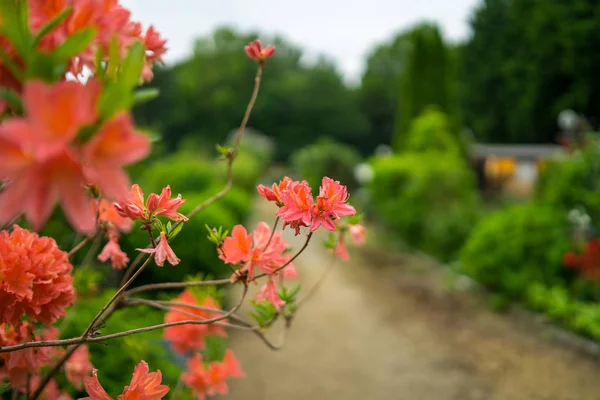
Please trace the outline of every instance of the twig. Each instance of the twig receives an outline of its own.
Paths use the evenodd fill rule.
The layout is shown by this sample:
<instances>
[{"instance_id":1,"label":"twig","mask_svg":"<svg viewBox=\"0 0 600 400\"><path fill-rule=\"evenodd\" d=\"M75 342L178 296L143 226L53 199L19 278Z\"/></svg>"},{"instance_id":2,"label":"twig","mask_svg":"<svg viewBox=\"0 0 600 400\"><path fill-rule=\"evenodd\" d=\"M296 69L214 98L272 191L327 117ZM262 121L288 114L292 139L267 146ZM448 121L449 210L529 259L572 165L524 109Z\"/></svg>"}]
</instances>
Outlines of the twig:
<instances>
[{"instance_id":1,"label":"twig","mask_svg":"<svg viewBox=\"0 0 600 400\"><path fill-rule=\"evenodd\" d=\"M278 272L289 265L290 264L306 249L312 237L313 233L314 232L310 232L307 236L307 238L304 244L300 250L289 260L281 266L277 268L270 273L269 274L265 273L260 274L253 277L250 281L251 282L265 276L274 274Z\"/></svg>"},{"instance_id":2,"label":"twig","mask_svg":"<svg viewBox=\"0 0 600 400\"><path fill-rule=\"evenodd\" d=\"M230 279L222 279L220 280L197 281L189 282L175 282L161 283L142 285L129 290L125 292L125 295L128 296L142 292L151 290L174 289L190 287L205 286L211 286L227 284L231 283Z\"/></svg>"},{"instance_id":3,"label":"twig","mask_svg":"<svg viewBox=\"0 0 600 400\"><path fill-rule=\"evenodd\" d=\"M210 324L221 321L228 318L236 312L242 305L248 290L248 286L244 284L244 291L237 305L221 316L200 321L198 320L188 320L159 324L146 327L133 329L117 333L100 336L83 336L75 338L60 340L36 341L23 343L16 345L4 347L0 348L0 353L5 352L10 352L27 348L36 347L53 347L69 345L79 345L85 343L90 343L101 342L116 338L122 337L180 325L197 325Z\"/></svg>"},{"instance_id":4,"label":"twig","mask_svg":"<svg viewBox=\"0 0 600 400\"><path fill-rule=\"evenodd\" d=\"M27 397L28 399L35 400L40 396L45 388L52 378L68 360L76 350L80 347L82 343L80 343L72 346L67 350L52 368L44 377L40 383L31 397Z\"/></svg>"},{"instance_id":5,"label":"twig","mask_svg":"<svg viewBox=\"0 0 600 400\"><path fill-rule=\"evenodd\" d=\"M136 257L127 269L120 283L120 286L124 285L129 279L137 266L141 261L145 255L145 253L139 252Z\"/></svg>"},{"instance_id":6,"label":"twig","mask_svg":"<svg viewBox=\"0 0 600 400\"><path fill-rule=\"evenodd\" d=\"M75 246L68 252L68 256L69 258L79 251L82 248L94 238L94 236L87 236Z\"/></svg>"},{"instance_id":7,"label":"twig","mask_svg":"<svg viewBox=\"0 0 600 400\"><path fill-rule=\"evenodd\" d=\"M280 218L281 217L277 216L271 232L271 234L268 241L263 250L263 252L267 250L273 238L276 231L277 226L280 220Z\"/></svg>"},{"instance_id":8,"label":"twig","mask_svg":"<svg viewBox=\"0 0 600 400\"><path fill-rule=\"evenodd\" d=\"M228 156L227 173L227 182L225 186L222 190L199 205L186 215L189 218L206 208L209 205L225 196L230 190L233 184L233 162L236 158L243 135L257 98L261 82L262 70L262 66L259 64L254 82L254 88L243 118L235 138L234 146Z\"/></svg>"}]
</instances>

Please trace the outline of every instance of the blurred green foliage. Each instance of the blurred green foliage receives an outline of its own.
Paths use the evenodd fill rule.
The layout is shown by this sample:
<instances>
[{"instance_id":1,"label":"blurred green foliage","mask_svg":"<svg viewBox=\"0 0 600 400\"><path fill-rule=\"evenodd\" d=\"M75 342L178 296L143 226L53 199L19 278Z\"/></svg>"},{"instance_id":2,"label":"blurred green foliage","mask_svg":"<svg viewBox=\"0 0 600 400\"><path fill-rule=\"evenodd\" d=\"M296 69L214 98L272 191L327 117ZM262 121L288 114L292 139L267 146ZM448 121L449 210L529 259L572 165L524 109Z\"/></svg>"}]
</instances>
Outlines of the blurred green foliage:
<instances>
[{"instance_id":1,"label":"blurred green foliage","mask_svg":"<svg viewBox=\"0 0 600 400\"><path fill-rule=\"evenodd\" d=\"M243 46L260 35L255 32L241 33L224 26L214 31L212 35L198 39L194 47L192 56L171 67L157 70L151 86L161 88L160 98L137 107L135 114L138 121L160 132L169 148L173 149L187 136L201 137L209 145L224 144L229 133L239 125L251 94L256 68L256 64L243 55ZM297 149L312 142L316 136L330 136L337 140L351 144L358 145L367 141L367 122L359 110L355 93L344 84L341 75L331 62L323 58L311 65L300 62L303 53L300 49L280 38L272 38L268 41L277 47L276 57L269 59L262 79L261 92L255 106L249 123L277 141L275 159L284 160Z\"/></svg>"},{"instance_id":2,"label":"blurred green foliage","mask_svg":"<svg viewBox=\"0 0 600 400\"><path fill-rule=\"evenodd\" d=\"M353 148L326 138L322 138L314 144L307 146L294 153L291 160L292 166L300 178L306 180L315 192L319 188L322 178L326 176L339 181L348 187L351 191L357 188L358 184L354 176L354 169L362 160L360 154Z\"/></svg>"},{"instance_id":3,"label":"blurred green foliage","mask_svg":"<svg viewBox=\"0 0 600 400\"><path fill-rule=\"evenodd\" d=\"M376 177L370 186L372 201L375 211L384 223L389 224L407 244L429 253L445 261L452 259L466 238L478 216L478 200L474 185L474 177L472 173L460 158L453 156L442 156L438 153L432 151L421 153L407 153L392 157L377 159L372 162Z\"/></svg>"},{"instance_id":4,"label":"blurred green foliage","mask_svg":"<svg viewBox=\"0 0 600 400\"><path fill-rule=\"evenodd\" d=\"M562 264L562 258L565 252L570 249L569 225L565 213L560 209L550 206L533 202L525 205L517 205L490 215L476 225L460 253L460 267L462 271L476 279L489 288L500 292L514 300L523 299L530 283L539 282L546 285L562 283L567 272Z\"/></svg>"},{"instance_id":5,"label":"blurred green foliage","mask_svg":"<svg viewBox=\"0 0 600 400\"><path fill-rule=\"evenodd\" d=\"M464 118L464 123L472 129L480 140L504 143L543 143L555 141L557 129L556 117L561 110L569 108L594 119L600 118L600 82L596 77L600 62L600 55L597 50L600 40L600 3L594 0L551 1L534 0L483 0L471 18L472 36L460 49L460 62L461 108Z\"/></svg>"},{"instance_id":6,"label":"blurred green foliage","mask_svg":"<svg viewBox=\"0 0 600 400\"><path fill-rule=\"evenodd\" d=\"M453 76L453 61L448 48L437 25L426 23L415 27L408 32L406 38L408 42L406 55L407 63L400 76L399 96L395 123L393 144L395 149L399 150L403 147L407 133L411 126L413 119L420 115L427 107L434 105L438 107L449 116L454 117L456 104L455 93L451 88L454 83Z\"/></svg>"},{"instance_id":7,"label":"blurred green foliage","mask_svg":"<svg viewBox=\"0 0 600 400\"><path fill-rule=\"evenodd\" d=\"M540 201L564 208L567 211L577 207L582 206L596 224L600 223L600 142L594 138L588 145L565 158L550 160L541 175L536 190L536 196Z\"/></svg>"}]
</instances>

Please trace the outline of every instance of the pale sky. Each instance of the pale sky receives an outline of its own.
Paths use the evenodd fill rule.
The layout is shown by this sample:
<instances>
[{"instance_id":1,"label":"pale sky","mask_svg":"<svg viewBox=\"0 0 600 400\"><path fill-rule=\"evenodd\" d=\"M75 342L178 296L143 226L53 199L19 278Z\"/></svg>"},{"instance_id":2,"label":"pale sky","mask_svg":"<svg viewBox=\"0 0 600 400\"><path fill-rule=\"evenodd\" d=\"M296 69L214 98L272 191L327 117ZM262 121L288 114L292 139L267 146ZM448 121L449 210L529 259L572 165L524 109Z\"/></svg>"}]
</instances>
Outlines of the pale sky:
<instances>
[{"instance_id":1,"label":"pale sky","mask_svg":"<svg viewBox=\"0 0 600 400\"><path fill-rule=\"evenodd\" d=\"M277 33L305 50L309 58L324 53L332 58L349 81L356 81L363 72L365 57L374 45L390 38L396 33L422 20L438 22L448 40L457 41L466 38L469 32L468 19L480 0L262 0L214 0L210 1L196 0L120 0L122 4L133 12L134 19L141 21L145 27L152 22L169 41L166 62L172 62L182 58L189 52L194 38L210 33L216 26L228 24L244 31L254 29L270 34Z\"/></svg>"}]
</instances>

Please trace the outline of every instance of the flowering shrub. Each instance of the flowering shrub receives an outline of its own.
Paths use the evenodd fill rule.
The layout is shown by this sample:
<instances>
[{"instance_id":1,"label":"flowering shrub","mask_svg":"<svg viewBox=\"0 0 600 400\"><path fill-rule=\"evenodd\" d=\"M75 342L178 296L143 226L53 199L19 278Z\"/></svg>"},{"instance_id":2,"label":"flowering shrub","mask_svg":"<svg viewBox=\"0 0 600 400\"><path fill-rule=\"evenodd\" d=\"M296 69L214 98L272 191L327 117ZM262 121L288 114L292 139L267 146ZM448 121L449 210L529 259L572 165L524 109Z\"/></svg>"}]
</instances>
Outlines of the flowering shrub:
<instances>
[{"instance_id":1,"label":"flowering shrub","mask_svg":"<svg viewBox=\"0 0 600 400\"><path fill-rule=\"evenodd\" d=\"M310 244L314 232L322 228L332 233L325 247L343 259L348 259L347 234L357 245L364 241L364 232L344 184L323 176L316 197L307 181L293 181L287 177L270 188L260 185L257 192L277 205L272 226L262 221L251 234L243 225L236 225L230 233L221 227L208 227L208 240L215 245L214 254L232 274L227 279L153 283L132 288L132 284L150 264L165 268L179 268L187 259L178 255L171 245L185 226L230 192L236 175L233 168L249 117L257 98L263 69L276 48L253 41L243 50L258 66L252 97L231 146L218 148L226 167L226 186L182 211L187 199L173 193L169 185L145 196L139 183L132 185L124 168L147 157L152 141L136 127L130 113L134 104L151 99L157 93L137 86L152 79L152 65L166 53L166 42L152 26L144 30L116 0L8 0L0 2L0 265L0 380L14 399L69 399L72 392L85 389L89 400L113 399L101 384L103 372L93 368L93 344L161 329L174 350L187 358L186 370L179 379L198 399L228 392L227 379L245 376L231 349L224 352L223 359L206 361L203 353L208 337L227 336L227 329L239 328L257 334L271 349L279 348L264 336L264 329L283 319L288 329L298 308L299 285L289 286L285 281L298 275L293 263ZM77 297L73 282L73 256L92 240L105 244L100 250L92 246L89 254L123 272L123 282L78 334L60 340L57 319L67 316ZM141 360L134 369L131 381L116 398L122 400L156 400L164 398L171 389L162 383L162 373ZM163 323L109 333L101 331L122 309L141 306L165 312ZM68 251L60 249L54 239L36 234L48 221L58 202L71 227L84 238ZM211 292L197 289L223 285L240 285L244 293L234 306L225 311ZM123 235L130 233L136 223L148 238L132 255L119 246ZM252 302L254 323L238 314L251 283L262 280L262 286ZM293 252L278 229L279 222L297 235L306 235L304 246ZM137 296L152 290L184 290L170 301ZM180 398L179 385L171 397Z\"/></svg>"}]
</instances>

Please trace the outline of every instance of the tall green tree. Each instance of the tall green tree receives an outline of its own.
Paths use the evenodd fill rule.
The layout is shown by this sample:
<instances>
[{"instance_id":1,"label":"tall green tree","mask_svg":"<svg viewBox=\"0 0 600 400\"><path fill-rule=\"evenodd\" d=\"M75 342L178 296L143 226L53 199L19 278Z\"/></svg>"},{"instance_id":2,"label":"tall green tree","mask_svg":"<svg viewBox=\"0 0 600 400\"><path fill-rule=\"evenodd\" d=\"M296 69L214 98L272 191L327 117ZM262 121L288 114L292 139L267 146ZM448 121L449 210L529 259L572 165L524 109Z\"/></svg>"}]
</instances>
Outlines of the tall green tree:
<instances>
[{"instance_id":1,"label":"tall green tree","mask_svg":"<svg viewBox=\"0 0 600 400\"><path fill-rule=\"evenodd\" d=\"M407 33L408 46L406 67L402 70L400 78L399 96L395 121L393 145L398 149L402 147L404 139L412 121L428 107L434 105L453 118L455 111L455 105L454 92L451 80L453 73L452 60L450 52L436 24L425 23L417 26Z\"/></svg>"},{"instance_id":2,"label":"tall green tree","mask_svg":"<svg viewBox=\"0 0 600 400\"><path fill-rule=\"evenodd\" d=\"M197 39L192 56L173 66L157 72L153 86L158 86L164 94L160 98L139 107L136 115L141 122L153 127L161 134L172 150L183 138L194 137L212 147L216 143L223 143L240 122L251 94L256 64L243 55L243 47L250 41L262 36L255 32L243 33L225 27L217 29L211 36ZM268 60L262 80L261 92L248 124L276 140L276 157L283 161L298 148L314 142L318 137L329 136L340 142L359 146L367 137L367 123L359 110L355 93L345 85L341 75L332 63L324 58L310 65L301 62L302 54L300 49L279 38L267 38L266 42L273 43L277 49L275 56ZM161 118L157 119L159 109Z\"/></svg>"},{"instance_id":3,"label":"tall green tree","mask_svg":"<svg viewBox=\"0 0 600 400\"><path fill-rule=\"evenodd\" d=\"M557 133L556 116L562 109L571 108L594 121L600 117L600 81L596 78L600 65L600 2L592 0L551 1L539 0L483 0L471 19L472 36L461 51L462 58L461 67L462 73L461 104L465 111L464 121L467 126L471 127L478 139L496 142L553 142Z\"/></svg>"}]
</instances>

